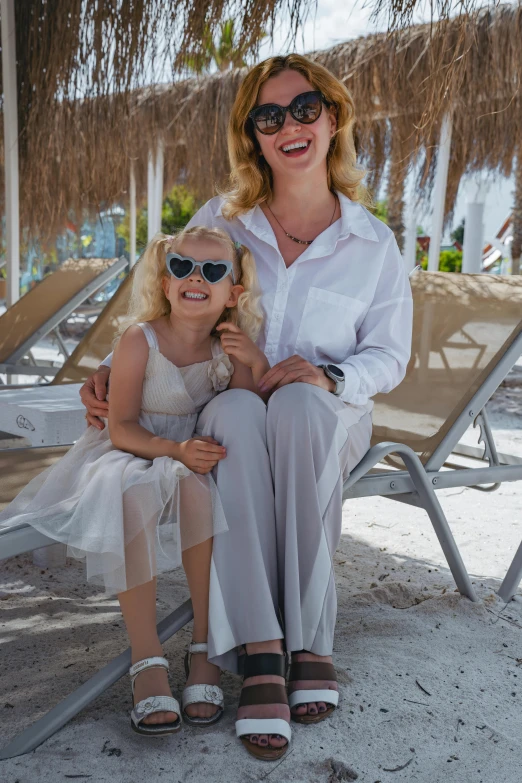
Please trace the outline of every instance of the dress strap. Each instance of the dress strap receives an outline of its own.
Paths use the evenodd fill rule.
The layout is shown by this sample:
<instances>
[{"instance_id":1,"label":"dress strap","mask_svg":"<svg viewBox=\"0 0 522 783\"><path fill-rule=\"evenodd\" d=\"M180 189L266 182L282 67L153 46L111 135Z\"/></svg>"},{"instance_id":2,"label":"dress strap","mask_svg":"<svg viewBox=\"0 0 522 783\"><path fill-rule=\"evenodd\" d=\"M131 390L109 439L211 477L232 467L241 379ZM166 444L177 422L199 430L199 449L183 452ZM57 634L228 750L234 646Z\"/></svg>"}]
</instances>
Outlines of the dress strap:
<instances>
[{"instance_id":1,"label":"dress strap","mask_svg":"<svg viewBox=\"0 0 522 783\"><path fill-rule=\"evenodd\" d=\"M143 322L137 324L143 331L148 343L149 347L155 349L159 351L159 345L156 333L153 327L147 322Z\"/></svg>"}]
</instances>

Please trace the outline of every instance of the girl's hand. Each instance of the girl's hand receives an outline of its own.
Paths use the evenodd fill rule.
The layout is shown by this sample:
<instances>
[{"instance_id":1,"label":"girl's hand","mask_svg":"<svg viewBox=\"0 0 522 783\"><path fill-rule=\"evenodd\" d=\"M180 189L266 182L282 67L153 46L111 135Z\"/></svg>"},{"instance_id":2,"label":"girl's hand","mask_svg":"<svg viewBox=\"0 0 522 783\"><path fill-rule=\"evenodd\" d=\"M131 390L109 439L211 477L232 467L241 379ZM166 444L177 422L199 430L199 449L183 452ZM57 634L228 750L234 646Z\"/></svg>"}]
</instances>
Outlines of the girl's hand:
<instances>
[{"instance_id":1,"label":"girl's hand","mask_svg":"<svg viewBox=\"0 0 522 783\"><path fill-rule=\"evenodd\" d=\"M265 355L245 333L238 327L231 323L223 322L216 328L220 333L221 344L225 353L230 356L234 356L240 362L253 370L261 367L266 368L267 362Z\"/></svg>"},{"instance_id":2,"label":"girl's hand","mask_svg":"<svg viewBox=\"0 0 522 783\"><path fill-rule=\"evenodd\" d=\"M308 383L320 387L332 393L335 389L335 385L334 381L327 377L322 369L317 367L298 355L294 355L271 368L260 380L258 384L261 392L274 391L288 384L296 382Z\"/></svg>"},{"instance_id":3,"label":"girl's hand","mask_svg":"<svg viewBox=\"0 0 522 783\"><path fill-rule=\"evenodd\" d=\"M194 472L200 474L206 474L210 472L220 460L226 457L226 449L219 444L216 440L208 436L199 436L177 444L176 454L175 458L178 459L187 467Z\"/></svg>"}]
</instances>

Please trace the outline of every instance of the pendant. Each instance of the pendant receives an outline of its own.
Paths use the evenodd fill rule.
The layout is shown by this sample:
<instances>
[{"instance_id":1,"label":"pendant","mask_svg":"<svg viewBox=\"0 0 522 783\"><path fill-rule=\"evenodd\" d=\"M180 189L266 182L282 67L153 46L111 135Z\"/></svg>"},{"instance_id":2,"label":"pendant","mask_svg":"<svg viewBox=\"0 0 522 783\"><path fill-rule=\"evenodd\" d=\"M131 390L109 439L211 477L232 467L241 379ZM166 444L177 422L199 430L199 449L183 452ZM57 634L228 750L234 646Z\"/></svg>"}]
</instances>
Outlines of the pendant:
<instances>
[{"instance_id":1,"label":"pendant","mask_svg":"<svg viewBox=\"0 0 522 783\"><path fill-rule=\"evenodd\" d=\"M307 245L311 245L313 240L311 241L301 240L293 236L286 232L285 231L286 236L292 240L293 241L300 244Z\"/></svg>"}]
</instances>

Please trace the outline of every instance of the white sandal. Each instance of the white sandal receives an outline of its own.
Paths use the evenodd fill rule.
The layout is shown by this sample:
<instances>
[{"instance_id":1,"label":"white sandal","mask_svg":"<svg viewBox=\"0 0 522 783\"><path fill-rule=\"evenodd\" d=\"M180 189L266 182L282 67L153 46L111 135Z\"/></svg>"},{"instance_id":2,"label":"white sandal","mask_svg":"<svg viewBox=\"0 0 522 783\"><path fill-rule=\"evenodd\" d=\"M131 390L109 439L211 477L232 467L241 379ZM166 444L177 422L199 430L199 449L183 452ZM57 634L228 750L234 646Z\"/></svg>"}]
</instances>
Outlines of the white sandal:
<instances>
[{"instance_id":1,"label":"white sandal","mask_svg":"<svg viewBox=\"0 0 522 783\"><path fill-rule=\"evenodd\" d=\"M182 693L182 702L183 718L185 722L191 725L199 727L205 727L213 724L217 722L222 718L224 711L224 696L223 692L219 686L204 684L196 684L185 687ZM186 713L185 708L190 705L196 703L206 703L215 705L219 708L214 715L208 718L191 717ZM193 654L199 654L208 653L208 645L205 643L196 643L192 642L189 646L188 650L185 656L185 670L188 678L190 671L191 658Z\"/></svg>"},{"instance_id":2,"label":"white sandal","mask_svg":"<svg viewBox=\"0 0 522 783\"><path fill-rule=\"evenodd\" d=\"M154 696L142 700L133 707L131 714L131 728L136 732L143 735L156 736L177 733L181 728L181 713L178 701L173 696ZM132 686L132 694L134 698L135 679L142 672L151 668L165 668L168 673L169 665L165 658L157 656L143 659L131 666L129 670ZM175 712L178 716L177 721L159 724L143 724L144 719L156 712Z\"/></svg>"}]
</instances>

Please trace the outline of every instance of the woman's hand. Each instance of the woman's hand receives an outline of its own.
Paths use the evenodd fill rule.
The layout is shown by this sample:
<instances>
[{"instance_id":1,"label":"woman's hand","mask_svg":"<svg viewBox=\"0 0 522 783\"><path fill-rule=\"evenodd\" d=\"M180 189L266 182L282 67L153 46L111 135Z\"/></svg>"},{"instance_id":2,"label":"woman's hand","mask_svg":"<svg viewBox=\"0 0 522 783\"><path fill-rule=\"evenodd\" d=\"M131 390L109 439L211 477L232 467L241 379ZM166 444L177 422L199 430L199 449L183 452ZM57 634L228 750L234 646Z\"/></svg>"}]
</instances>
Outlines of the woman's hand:
<instances>
[{"instance_id":1,"label":"woman's hand","mask_svg":"<svg viewBox=\"0 0 522 783\"><path fill-rule=\"evenodd\" d=\"M200 474L206 474L210 472L220 460L226 458L226 449L219 444L216 440L208 436L198 436L198 437L190 439L177 445L175 458L182 462L185 466L194 472Z\"/></svg>"},{"instance_id":2,"label":"woman's hand","mask_svg":"<svg viewBox=\"0 0 522 783\"><path fill-rule=\"evenodd\" d=\"M224 352L229 356L233 356L244 365L251 368L254 373L256 369L261 369L261 373L265 372L269 365L264 354L248 336L238 327L231 323L223 322L216 328L220 333L220 337Z\"/></svg>"},{"instance_id":3,"label":"woman's hand","mask_svg":"<svg viewBox=\"0 0 522 783\"><path fill-rule=\"evenodd\" d=\"M335 391L335 385L334 381L327 377L322 369L317 367L298 355L294 355L271 368L260 380L258 384L261 392L274 391L288 384L296 382L308 383L319 387L331 392Z\"/></svg>"},{"instance_id":4,"label":"woman's hand","mask_svg":"<svg viewBox=\"0 0 522 783\"><path fill-rule=\"evenodd\" d=\"M105 426L99 417L107 418L108 414L108 403L106 399L108 382L111 370L108 366L101 365L97 371L91 376L86 381L80 390L80 397L83 404L87 409L86 418L88 424L94 426L100 430L103 430Z\"/></svg>"}]
</instances>

